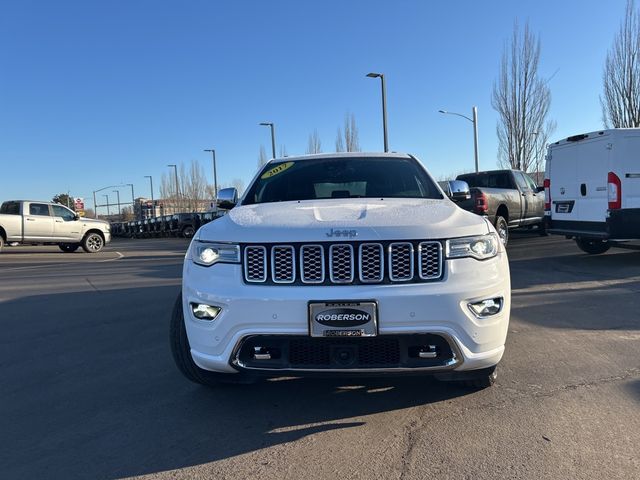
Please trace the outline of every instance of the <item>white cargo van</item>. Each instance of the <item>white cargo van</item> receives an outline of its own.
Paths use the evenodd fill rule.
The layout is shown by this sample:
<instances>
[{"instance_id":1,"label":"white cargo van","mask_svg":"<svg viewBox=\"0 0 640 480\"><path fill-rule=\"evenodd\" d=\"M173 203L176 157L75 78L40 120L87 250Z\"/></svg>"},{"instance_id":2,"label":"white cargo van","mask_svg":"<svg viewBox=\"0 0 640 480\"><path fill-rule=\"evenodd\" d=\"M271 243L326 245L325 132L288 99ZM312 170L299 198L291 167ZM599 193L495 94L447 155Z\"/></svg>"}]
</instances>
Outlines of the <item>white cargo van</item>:
<instances>
[{"instance_id":1,"label":"white cargo van","mask_svg":"<svg viewBox=\"0 0 640 480\"><path fill-rule=\"evenodd\" d=\"M561 234L574 239L582 250L591 254L604 253L618 240L640 239L640 128L612 129L573 136L550 145L547 154L544 184L545 190L545 211L548 221L548 232L556 234Z\"/></svg>"}]
</instances>

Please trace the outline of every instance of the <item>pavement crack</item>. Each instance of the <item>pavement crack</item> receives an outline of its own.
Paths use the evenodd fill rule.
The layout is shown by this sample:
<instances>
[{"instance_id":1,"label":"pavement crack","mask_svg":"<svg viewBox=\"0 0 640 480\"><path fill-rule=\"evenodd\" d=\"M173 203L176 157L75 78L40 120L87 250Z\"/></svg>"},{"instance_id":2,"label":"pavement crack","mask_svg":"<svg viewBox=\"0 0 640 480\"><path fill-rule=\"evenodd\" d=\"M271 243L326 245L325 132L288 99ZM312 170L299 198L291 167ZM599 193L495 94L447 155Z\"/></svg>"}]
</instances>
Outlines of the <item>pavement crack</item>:
<instances>
[{"instance_id":1,"label":"pavement crack","mask_svg":"<svg viewBox=\"0 0 640 480\"><path fill-rule=\"evenodd\" d=\"M102 292L88 279L90 278L85 278L86 282L90 285L95 292L100 293Z\"/></svg>"}]
</instances>

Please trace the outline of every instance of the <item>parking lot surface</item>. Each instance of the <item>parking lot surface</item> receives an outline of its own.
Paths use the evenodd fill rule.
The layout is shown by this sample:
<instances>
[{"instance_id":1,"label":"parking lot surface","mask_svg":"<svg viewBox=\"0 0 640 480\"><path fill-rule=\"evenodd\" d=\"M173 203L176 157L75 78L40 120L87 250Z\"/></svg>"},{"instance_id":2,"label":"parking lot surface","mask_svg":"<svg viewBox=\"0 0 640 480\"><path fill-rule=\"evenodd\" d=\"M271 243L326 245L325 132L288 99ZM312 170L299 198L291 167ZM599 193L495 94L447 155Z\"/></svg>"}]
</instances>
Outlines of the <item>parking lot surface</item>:
<instances>
[{"instance_id":1,"label":"parking lot surface","mask_svg":"<svg viewBox=\"0 0 640 480\"><path fill-rule=\"evenodd\" d=\"M614 249L601 256L588 256L563 237L540 237L526 232L513 234L509 249L513 292L512 316L506 350L494 388L474 392L421 377L370 379L280 379L252 385L206 388L187 382L174 367L169 348L168 329L170 310L178 293L186 240L116 240L99 254L63 254L55 247L7 247L0 255L0 478L121 478L141 476L152 478L274 478L489 479L500 478L545 479L640 478L640 252Z\"/></svg>"}]
</instances>

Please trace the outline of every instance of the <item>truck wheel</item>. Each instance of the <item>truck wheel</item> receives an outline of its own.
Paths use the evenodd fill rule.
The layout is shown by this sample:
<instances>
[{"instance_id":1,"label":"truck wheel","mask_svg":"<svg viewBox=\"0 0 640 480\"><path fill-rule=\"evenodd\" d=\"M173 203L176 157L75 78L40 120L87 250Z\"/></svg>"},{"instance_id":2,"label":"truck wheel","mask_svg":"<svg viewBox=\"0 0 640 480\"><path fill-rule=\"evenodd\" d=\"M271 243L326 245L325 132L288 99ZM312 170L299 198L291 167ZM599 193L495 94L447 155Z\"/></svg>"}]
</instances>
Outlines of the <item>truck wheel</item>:
<instances>
[{"instance_id":1,"label":"truck wheel","mask_svg":"<svg viewBox=\"0 0 640 480\"><path fill-rule=\"evenodd\" d=\"M496 364L494 366L482 369L458 372L449 372L441 374L436 374L436 378L441 381L450 382L465 388L474 389L482 389L490 387L495 383L497 377Z\"/></svg>"},{"instance_id":2,"label":"truck wheel","mask_svg":"<svg viewBox=\"0 0 640 480\"><path fill-rule=\"evenodd\" d=\"M76 251L80 246L80 244L66 243L62 243L58 245L61 251L65 252L66 253L72 253Z\"/></svg>"},{"instance_id":3,"label":"truck wheel","mask_svg":"<svg viewBox=\"0 0 640 480\"><path fill-rule=\"evenodd\" d=\"M548 236L549 234L547 231L547 222L548 221L544 220L538 224L538 234L541 236Z\"/></svg>"},{"instance_id":4,"label":"truck wheel","mask_svg":"<svg viewBox=\"0 0 640 480\"><path fill-rule=\"evenodd\" d=\"M242 373L228 374L213 372L202 369L196 365L191 356L190 347L185 328L182 304L182 293L180 293L174 305L170 325L170 344L173 358L176 365L182 374L189 380L195 383L211 387L217 386L222 383L250 383L251 379Z\"/></svg>"},{"instance_id":5,"label":"truck wheel","mask_svg":"<svg viewBox=\"0 0 640 480\"><path fill-rule=\"evenodd\" d=\"M195 234L195 230L194 227L190 226L186 226L182 231L182 236L186 238L191 238Z\"/></svg>"},{"instance_id":6,"label":"truck wheel","mask_svg":"<svg viewBox=\"0 0 640 480\"><path fill-rule=\"evenodd\" d=\"M0 251L1 253L4 245L4 239L0 234Z\"/></svg>"},{"instance_id":7,"label":"truck wheel","mask_svg":"<svg viewBox=\"0 0 640 480\"><path fill-rule=\"evenodd\" d=\"M99 234L94 232L86 235L82 241L81 245L84 251L88 253L96 253L100 251L104 246L104 238Z\"/></svg>"},{"instance_id":8,"label":"truck wheel","mask_svg":"<svg viewBox=\"0 0 640 480\"><path fill-rule=\"evenodd\" d=\"M482 389L490 387L495 383L497 376L496 366L494 366L489 368L478 371L478 376L473 378L462 380L459 383L461 386L472 389Z\"/></svg>"},{"instance_id":9,"label":"truck wheel","mask_svg":"<svg viewBox=\"0 0 640 480\"><path fill-rule=\"evenodd\" d=\"M578 237L575 240L578 247L585 252L589 254L600 254L605 252L609 250L610 246L609 242L605 240L585 238Z\"/></svg>"},{"instance_id":10,"label":"truck wheel","mask_svg":"<svg viewBox=\"0 0 640 480\"><path fill-rule=\"evenodd\" d=\"M508 224L504 217L500 216L496 216L494 223L494 225L499 237L502 242L505 247L508 243L509 235Z\"/></svg>"}]
</instances>

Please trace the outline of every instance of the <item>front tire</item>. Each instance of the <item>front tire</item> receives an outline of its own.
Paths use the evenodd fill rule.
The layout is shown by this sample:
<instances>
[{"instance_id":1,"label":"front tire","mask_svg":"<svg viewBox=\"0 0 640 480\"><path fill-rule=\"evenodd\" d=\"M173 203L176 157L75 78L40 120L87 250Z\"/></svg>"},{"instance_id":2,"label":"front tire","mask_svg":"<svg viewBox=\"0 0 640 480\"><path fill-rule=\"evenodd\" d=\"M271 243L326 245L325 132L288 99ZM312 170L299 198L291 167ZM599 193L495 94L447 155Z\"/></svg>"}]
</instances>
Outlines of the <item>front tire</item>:
<instances>
[{"instance_id":1,"label":"front tire","mask_svg":"<svg viewBox=\"0 0 640 480\"><path fill-rule=\"evenodd\" d=\"M182 236L185 238L192 238L195 233L195 231L194 227L190 226L186 226L182 231Z\"/></svg>"},{"instance_id":2,"label":"front tire","mask_svg":"<svg viewBox=\"0 0 640 480\"><path fill-rule=\"evenodd\" d=\"M61 251L65 253L72 253L76 251L80 246L80 244L63 243L58 245Z\"/></svg>"},{"instance_id":3,"label":"front tire","mask_svg":"<svg viewBox=\"0 0 640 480\"><path fill-rule=\"evenodd\" d=\"M505 218L501 216L496 216L494 223L494 225L499 237L502 242L505 247L508 243L509 235L508 225Z\"/></svg>"},{"instance_id":4,"label":"front tire","mask_svg":"<svg viewBox=\"0 0 640 480\"><path fill-rule=\"evenodd\" d=\"M104 246L104 240L102 236L97 233L93 232L86 235L82 241L81 245L84 251L88 253L96 253L102 250Z\"/></svg>"},{"instance_id":5,"label":"front tire","mask_svg":"<svg viewBox=\"0 0 640 480\"><path fill-rule=\"evenodd\" d=\"M596 239L590 238L583 238L579 237L575 239L575 240L578 247L585 252L592 255L597 254L601 254L609 250L610 246L609 242L605 240Z\"/></svg>"},{"instance_id":6,"label":"front tire","mask_svg":"<svg viewBox=\"0 0 640 480\"><path fill-rule=\"evenodd\" d=\"M229 374L208 371L201 368L196 365L191 355L191 351L186 331L182 305L182 293L180 293L174 305L170 325L170 344L174 362L182 374L189 380L195 383L211 387L217 386L222 383L249 383L249 379L241 373Z\"/></svg>"},{"instance_id":7,"label":"front tire","mask_svg":"<svg viewBox=\"0 0 640 480\"><path fill-rule=\"evenodd\" d=\"M478 390L488 388L494 385L497 378L497 365L482 369L469 371L455 372L437 377L442 381L451 382L464 388Z\"/></svg>"},{"instance_id":8,"label":"front tire","mask_svg":"<svg viewBox=\"0 0 640 480\"><path fill-rule=\"evenodd\" d=\"M4 245L4 239L1 234L0 237L0 251L1 253Z\"/></svg>"}]
</instances>

